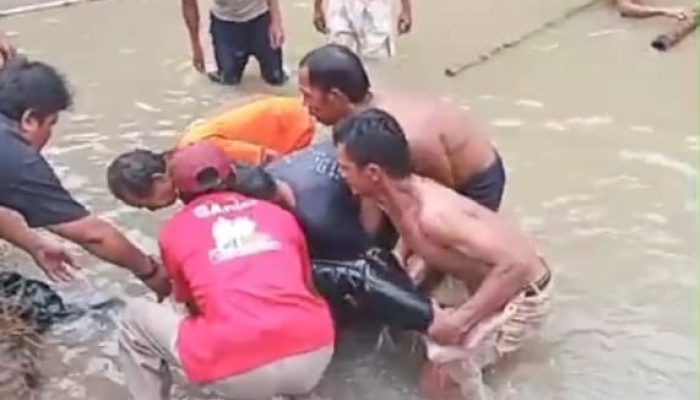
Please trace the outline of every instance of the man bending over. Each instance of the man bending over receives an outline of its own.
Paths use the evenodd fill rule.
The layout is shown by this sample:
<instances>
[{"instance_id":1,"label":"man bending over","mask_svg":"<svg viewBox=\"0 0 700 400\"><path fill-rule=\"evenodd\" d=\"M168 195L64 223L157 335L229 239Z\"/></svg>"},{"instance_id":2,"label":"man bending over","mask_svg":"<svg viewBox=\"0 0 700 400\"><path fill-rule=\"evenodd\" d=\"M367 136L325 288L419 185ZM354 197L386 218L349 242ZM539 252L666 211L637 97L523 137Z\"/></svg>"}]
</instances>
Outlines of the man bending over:
<instances>
[{"instance_id":1,"label":"man bending over","mask_svg":"<svg viewBox=\"0 0 700 400\"><path fill-rule=\"evenodd\" d=\"M175 300L187 305L189 312L185 317L167 306L139 299L130 304L125 314L119 336L120 356L128 388L134 400L168 400L171 381L169 367L182 367L188 380L210 387L227 398L246 399L263 399L278 395L296 395L308 393L319 381L333 354L334 331L329 311L323 299L313 290L310 264L302 231L292 215L275 205L221 190L233 173L222 151L210 143L199 143L176 152L171 165L173 179L185 206L163 225L159 239L163 262L173 283Z\"/></svg>"},{"instance_id":2,"label":"man bending over","mask_svg":"<svg viewBox=\"0 0 700 400\"><path fill-rule=\"evenodd\" d=\"M399 232L407 250L424 259L428 265L464 282L472 294L467 301L450 309L436 309L434 319L429 329L428 356L460 384L464 396L473 400L482 390L481 369L503 355L518 349L533 331L539 328L547 311L551 280L549 270L528 237L501 216L431 179L418 176L412 172L408 143L398 122L386 112L369 108L338 125L334 131L334 140L337 145L339 161L345 179L356 194L374 199L387 214Z\"/></svg>"}]
</instances>

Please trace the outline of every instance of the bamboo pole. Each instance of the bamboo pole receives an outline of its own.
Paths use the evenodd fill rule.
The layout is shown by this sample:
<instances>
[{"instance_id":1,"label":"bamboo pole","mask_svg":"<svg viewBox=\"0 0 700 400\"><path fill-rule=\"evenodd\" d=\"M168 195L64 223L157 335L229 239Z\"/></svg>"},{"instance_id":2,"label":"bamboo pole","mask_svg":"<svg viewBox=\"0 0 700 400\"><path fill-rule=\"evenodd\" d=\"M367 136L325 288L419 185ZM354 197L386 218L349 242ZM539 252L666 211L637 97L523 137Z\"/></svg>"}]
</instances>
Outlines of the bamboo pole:
<instances>
[{"instance_id":1,"label":"bamboo pole","mask_svg":"<svg viewBox=\"0 0 700 400\"><path fill-rule=\"evenodd\" d=\"M76 4L88 2L98 1L100 0L53 0L55 1L44 2L15 7L7 9L0 10L0 17L6 17L21 14L38 11L55 8L74 5Z\"/></svg>"},{"instance_id":2,"label":"bamboo pole","mask_svg":"<svg viewBox=\"0 0 700 400\"><path fill-rule=\"evenodd\" d=\"M680 42L697 28L700 22L700 14L698 9L695 9L691 17L679 23L672 29L665 33L659 35L651 42L651 46L658 51L665 51L671 48Z\"/></svg>"},{"instance_id":3,"label":"bamboo pole","mask_svg":"<svg viewBox=\"0 0 700 400\"><path fill-rule=\"evenodd\" d=\"M528 32L513 40L505 42L478 56L474 59L469 61L457 64L444 70L445 76L453 77L458 75L466 70L474 67L490 60L504 51L515 47L519 45L523 42L553 27L562 23L597 4L603 0L589 0L584 3L569 9L562 15L554 19L547 21L535 29Z\"/></svg>"}]
</instances>

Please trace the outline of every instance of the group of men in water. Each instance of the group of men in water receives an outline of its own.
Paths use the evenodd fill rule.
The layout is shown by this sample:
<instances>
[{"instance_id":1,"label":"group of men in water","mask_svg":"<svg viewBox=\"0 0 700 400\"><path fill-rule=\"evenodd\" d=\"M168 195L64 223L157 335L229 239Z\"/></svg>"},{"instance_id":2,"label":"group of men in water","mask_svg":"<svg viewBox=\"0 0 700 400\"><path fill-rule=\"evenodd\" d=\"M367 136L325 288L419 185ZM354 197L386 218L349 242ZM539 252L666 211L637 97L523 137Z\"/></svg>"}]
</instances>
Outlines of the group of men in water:
<instances>
[{"instance_id":1,"label":"group of men in water","mask_svg":"<svg viewBox=\"0 0 700 400\"><path fill-rule=\"evenodd\" d=\"M212 388L228 398L256 398L307 393L319 382L333 355L337 330L364 320L424 335L428 359L423 378L427 390L435 382L452 382L467 399L484 396L481 369L521 347L541 325L548 310L552 284L551 271L529 238L498 213L506 182L503 161L482 128L459 106L410 93L373 90L361 59L345 46L327 45L309 52L300 62L299 83L302 98L268 98L237 107L190 129L171 150L156 152L139 148L118 156L107 168L108 186L115 197L132 206L153 210L183 203L162 228L159 236L160 260L143 254L111 225L94 216L68 194L40 152L48 140L59 113L71 104L64 80L47 64L24 60L10 61L0 72L0 237L28 251L46 272L59 279L69 274L67 253L28 228L45 227L106 260L129 269L162 300L170 295L187 310L177 311L169 305L139 299L129 302L119 333L120 357L128 388L134 400L167 399L171 384L170 367L180 367L190 381ZM466 290L458 297L442 298L433 290L447 280L459 281ZM315 120L332 128L332 140L315 139Z\"/></svg>"},{"instance_id":2,"label":"group of men in water","mask_svg":"<svg viewBox=\"0 0 700 400\"><path fill-rule=\"evenodd\" d=\"M337 327L365 318L396 328L425 333L429 357L437 368L426 368L425 374L441 373L453 380L470 399L482 390L481 369L502 355L516 350L540 325L548 309L551 273L529 239L497 213L504 192L505 172L501 158L482 129L459 106L407 93L373 91L360 58L344 46L328 45L309 52L300 62L299 85L303 100L283 98L262 99L219 115L187 132L173 150L159 153L141 149L122 154L108 167L108 184L113 194L129 205L155 210L181 200L185 206L164 226L160 239L162 258L177 299L187 303L192 313L185 317L164 306L142 301L127 314L122 342L128 356L125 365L135 398L148 398L147 366L163 361L183 366L191 380L214 383L231 397L302 393L316 383L330 360L333 346L331 323L313 297L317 291L325 298ZM431 289L446 276L463 283L470 295L455 303L430 297ZM333 128L333 140L310 141L314 135L314 120ZM298 375L301 364L315 373ZM155 314L168 324L153 323ZM166 347L177 339L177 348Z\"/></svg>"}]
</instances>

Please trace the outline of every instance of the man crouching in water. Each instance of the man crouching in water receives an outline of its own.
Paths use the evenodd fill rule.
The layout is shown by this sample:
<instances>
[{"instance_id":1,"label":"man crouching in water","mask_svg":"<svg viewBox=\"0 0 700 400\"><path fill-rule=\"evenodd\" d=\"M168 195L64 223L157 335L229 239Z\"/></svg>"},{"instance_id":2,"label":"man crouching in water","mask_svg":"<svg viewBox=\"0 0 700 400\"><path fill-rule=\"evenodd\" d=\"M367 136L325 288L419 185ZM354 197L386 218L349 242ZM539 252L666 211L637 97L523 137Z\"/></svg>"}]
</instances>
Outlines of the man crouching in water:
<instances>
[{"instance_id":1,"label":"man crouching in water","mask_svg":"<svg viewBox=\"0 0 700 400\"><path fill-rule=\"evenodd\" d=\"M263 399L278 395L304 395L317 384L331 359L334 347L334 331L329 308L313 287L310 263L302 230L292 214L273 204L222 190L233 174L224 152L209 142L201 142L174 152L170 164L172 180L185 206L166 222L160 233L159 242L163 264L172 280L175 299L187 305L189 312L185 317L166 306L142 300L133 300L125 314L119 337L120 356L129 391L134 400L168 400L171 381L168 367L181 367L190 381L207 386L227 398L246 399Z\"/></svg>"},{"instance_id":2,"label":"man crouching in water","mask_svg":"<svg viewBox=\"0 0 700 400\"><path fill-rule=\"evenodd\" d=\"M460 385L462 395L471 400L483 398L485 389L481 376L481 369L494 362L498 357L516 350L541 324L548 310L551 279L549 270L526 235L495 213L433 180L413 174L408 143L398 122L386 112L370 108L340 123L333 131L342 173L348 184L357 195L374 199L392 220L409 252L424 259L427 264L463 282L472 290L468 300L452 309L435 308L433 321L428 330L428 358Z\"/></svg>"}]
</instances>

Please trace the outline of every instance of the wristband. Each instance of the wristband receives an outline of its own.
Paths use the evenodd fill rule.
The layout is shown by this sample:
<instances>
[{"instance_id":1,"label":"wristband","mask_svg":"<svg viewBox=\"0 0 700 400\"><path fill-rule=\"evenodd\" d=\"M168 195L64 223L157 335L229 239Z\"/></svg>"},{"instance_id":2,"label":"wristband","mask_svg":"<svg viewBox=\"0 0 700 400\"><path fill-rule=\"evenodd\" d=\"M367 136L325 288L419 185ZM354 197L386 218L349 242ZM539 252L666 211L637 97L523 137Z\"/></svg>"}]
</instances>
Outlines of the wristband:
<instances>
[{"instance_id":1,"label":"wristband","mask_svg":"<svg viewBox=\"0 0 700 400\"><path fill-rule=\"evenodd\" d=\"M152 278L157 274L159 267L159 266L152 257L148 257L150 263L152 267L152 268L148 273L144 274L143 275L134 273L134 275L138 278L143 281L146 281Z\"/></svg>"}]
</instances>

